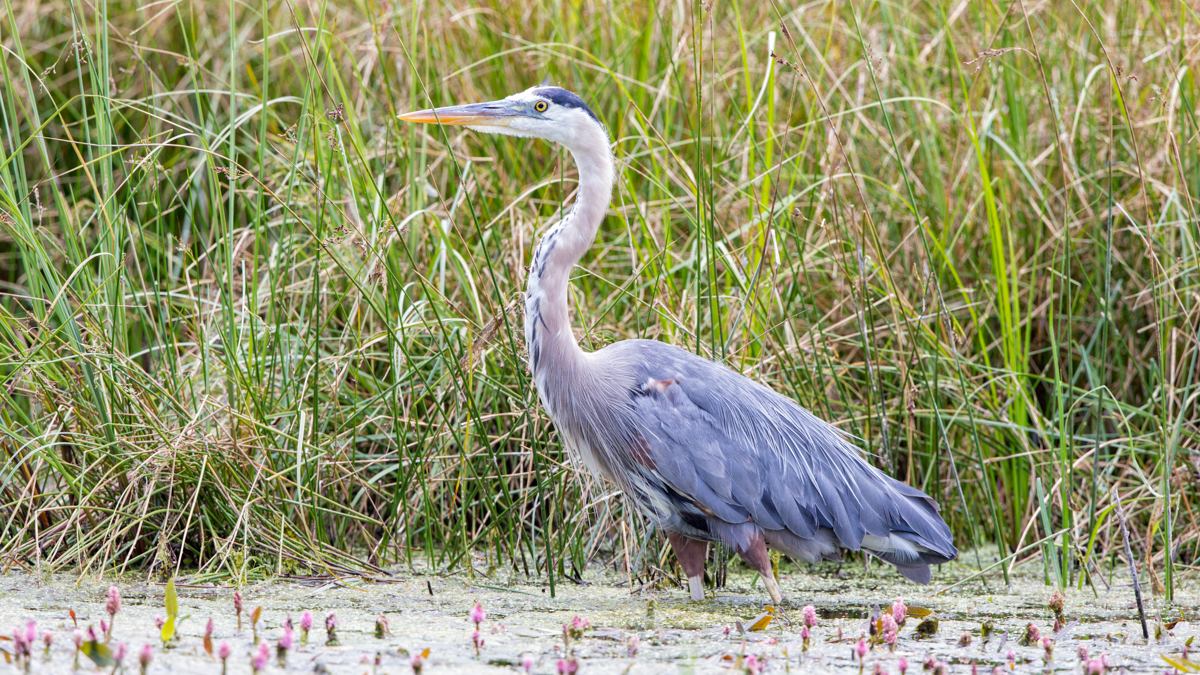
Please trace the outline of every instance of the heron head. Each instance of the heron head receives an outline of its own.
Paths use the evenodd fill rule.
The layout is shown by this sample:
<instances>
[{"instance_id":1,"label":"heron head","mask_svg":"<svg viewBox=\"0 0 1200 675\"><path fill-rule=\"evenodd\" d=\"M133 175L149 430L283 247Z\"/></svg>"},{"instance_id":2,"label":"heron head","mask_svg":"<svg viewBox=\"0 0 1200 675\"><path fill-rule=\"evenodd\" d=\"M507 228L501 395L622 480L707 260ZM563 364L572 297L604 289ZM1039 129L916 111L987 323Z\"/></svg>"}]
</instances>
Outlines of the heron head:
<instances>
[{"instance_id":1,"label":"heron head","mask_svg":"<svg viewBox=\"0 0 1200 675\"><path fill-rule=\"evenodd\" d=\"M523 137L535 137L559 143L571 149L600 142L608 145L607 131L597 117L577 95L562 88L550 86L538 86L496 101L438 108L412 112L399 115L399 119L411 122L463 126L475 131Z\"/></svg>"}]
</instances>

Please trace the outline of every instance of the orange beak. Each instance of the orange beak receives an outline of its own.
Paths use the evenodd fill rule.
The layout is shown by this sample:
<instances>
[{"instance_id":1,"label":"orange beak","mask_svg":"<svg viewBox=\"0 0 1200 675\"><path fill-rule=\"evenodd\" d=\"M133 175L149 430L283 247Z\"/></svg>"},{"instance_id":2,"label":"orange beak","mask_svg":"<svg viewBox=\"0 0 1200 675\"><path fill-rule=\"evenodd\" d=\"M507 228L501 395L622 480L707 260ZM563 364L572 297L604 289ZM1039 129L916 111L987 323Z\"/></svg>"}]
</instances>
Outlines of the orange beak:
<instances>
[{"instance_id":1,"label":"orange beak","mask_svg":"<svg viewBox=\"0 0 1200 675\"><path fill-rule=\"evenodd\" d=\"M398 119L409 122L461 126L507 126L510 119L520 114L515 105L507 101L496 101L492 102L444 107L411 112L399 115Z\"/></svg>"}]
</instances>

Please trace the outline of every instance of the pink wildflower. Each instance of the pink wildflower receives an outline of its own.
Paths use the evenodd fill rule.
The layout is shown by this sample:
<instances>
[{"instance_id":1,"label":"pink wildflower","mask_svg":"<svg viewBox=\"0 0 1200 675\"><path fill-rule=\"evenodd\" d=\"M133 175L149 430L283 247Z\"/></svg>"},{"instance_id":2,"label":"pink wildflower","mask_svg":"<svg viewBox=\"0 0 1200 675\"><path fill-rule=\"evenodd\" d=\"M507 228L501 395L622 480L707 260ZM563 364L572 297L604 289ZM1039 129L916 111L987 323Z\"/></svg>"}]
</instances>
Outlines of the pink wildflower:
<instances>
[{"instance_id":1,"label":"pink wildflower","mask_svg":"<svg viewBox=\"0 0 1200 675\"><path fill-rule=\"evenodd\" d=\"M534 665L534 658L529 654L525 654L522 659L522 667L526 675L530 674Z\"/></svg>"},{"instance_id":2,"label":"pink wildflower","mask_svg":"<svg viewBox=\"0 0 1200 675\"><path fill-rule=\"evenodd\" d=\"M79 629L74 629L72 636L72 640L75 647L74 654L74 669L78 671L78 665L79 653L80 653L84 638L84 633Z\"/></svg>"},{"instance_id":3,"label":"pink wildflower","mask_svg":"<svg viewBox=\"0 0 1200 675\"><path fill-rule=\"evenodd\" d=\"M557 663L557 672L561 675L575 675L578 670L578 662L572 657L568 659L560 659Z\"/></svg>"},{"instance_id":4,"label":"pink wildflower","mask_svg":"<svg viewBox=\"0 0 1200 675\"><path fill-rule=\"evenodd\" d=\"M816 626L818 622L817 615L814 605L806 605L802 610L802 619L803 625L811 628Z\"/></svg>"},{"instance_id":5,"label":"pink wildflower","mask_svg":"<svg viewBox=\"0 0 1200 675\"><path fill-rule=\"evenodd\" d=\"M277 658L281 668L286 668L287 651L292 648L294 643L292 626L288 623L284 625L283 634L279 640L276 648Z\"/></svg>"},{"instance_id":6,"label":"pink wildflower","mask_svg":"<svg viewBox=\"0 0 1200 675\"><path fill-rule=\"evenodd\" d=\"M640 648L640 638L637 634L630 637L627 649L627 656L632 659L638 655Z\"/></svg>"},{"instance_id":7,"label":"pink wildflower","mask_svg":"<svg viewBox=\"0 0 1200 675\"><path fill-rule=\"evenodd\" d=\"M113 585L109 587L106 605L106 611L111 617L115 617L115 614L119 612L121 608L121 601L120 592L117 586Z\"/></svg>"},{"instance_id":8,"label":"pink wildflower","mask_svg":"<svg viewBox=\"0 0 1200 675\"><path fill-rule=\"evenodd\" d=\"M746 671L749 675L759 675L763 665L755 655L751 654L745 658L744 664Z\"/></svg>"},{"instance_id":9,"label":"pink wildflower","mask_svg":"<svg viewBox=\"0 0 1200 675\"><path fill-rule=\"evenodd\" d=\"M486 613L481 604L477 602L475 606L469 611L469 618L476 626L477 630L479 626L486 618Z\"/></svg>"},{"instance_id":10,"label":"pink wildflower","mask_svg":"<svg viewBox=\"0 0 1200 675\"><path fill-rule=\"evenodd\" d=\"M336 635L336 629L338 622L335 614L331 612L325 619L325 624L327 635L326 646L335 646L339 644Z\"/></svg>"},{"instance_id":11,"label":"pink wildflower","mask_svg":"<svg viewBox=\"0 0 1200 675\"><path fill-rule=\"evenodd\" d=\"M902 599L898 597L893 603L891 610L894 621L899 625L903 624L906 619L907 606L904 603Z\"/></svg>"},{"instance_id":12,"label":"pink wildflower","mask_svg":"<svg viewBox=\"0 0 1200 675\"><path fill-rule=\"evenodd\" d=\"M155 624L157 629L161 630L165 624L165 619L160 615L156 615L155 620Z\"/></svg>"},{"instance_id":13,"label":"pink wildflower","mask_svg":"<svg viewBox=\"0 0 1200 675\"><path fill-rule=\"evenodd\" d=\"M908 663L906 658L902 656L898 660L898 668L900 675L904 675L908 668Z\"/></svg>"},{"instance_id":14,"label":"pink wildflower","mask_svg":"<svg viewBox=\"0 0 1200 675\"><path fill-rule=\"evenodd\" d=\"M139 654L138 659L140 667L140 672L144 675L153 659L153 647L149 644L145 644Z\"/></svg>"},{"instance_id":15,"label":"pink wildflower","mask_svg":"<svg viewBox=\"0 0 1200 675\"><path fill-rule=\"evenodd\" d=\"M233 597L233 601L238 624L238 630L242 631L242 626L243 600L240 591L235 591Z\"/></svg>"},{"instance_id":16,"label":"pink wildflower","mask_svg":"<svg viewBox=\"0 0 1200 675\"><path fill-rule=\"evenodd\" d=\"M308 640L308 636L313 624L313 618L311 612L305 611L302 615L300 622L301 634L301 644L307 644Z\"/></svg>"},{"instance_id":17,"label":"pink wildflower","mask_svg":"<svg viewBox=\"0 0 1200 675\"><path fill-rule=\"evenodd\" d=\"M410 661L410 665L415 675L420 675L422 671L424 662L424 657L420 651L412 656Z\"/></svg>"},{"instance_id":18,"label":"pink wildflower","mask_svg":"<svg viewBox=\"0 0 1200 675\"><path fill-rule=\"evenodd\" d=\"M252 670L256 673L263 671L266 667L270 657L270 650L269 646L265 640L259 642L255 655L252 660Z\"/></svg>"},{"instance_id":19,"label":"pink wildflower","mask_svg":"<svg viewBox=\"0 0 1200 675\"><path fill-rule=\"evenodd\" d=\"M1081 644L1077 648L1077 652L1078 658L1082 661L1088 661L1088 650L1086 646Z\"/></svg>"},{"instance_id":20,"label":"pink wildflower","mask_svg":"<svg viewBox=\"0 0 1200 675\"><path fill-rule=\"evenodd\" d=\"M884 614L881 620L884 643L888 644L890 650L894 650L898 637L899 627L892 614Z\"/></svg>"},{"instance_id":21,"label":"pink wildflower","mask_svg":"<svg viewBox=\"0 0 1200 675\"><path fill-rule=\"evenodd\" d=\"M1041 638L1040 643L1045 653L1045 659L1048 661L1052 659L1054 645L1054 641L1050 637L1046 636Z\"/></svg>"},{"instance_id":22,"label":"pink wildflower","mask_svg":"<svg viewBox=\"0 0 1200 675\"><path fill-rule=\"evenodd\" d=\"M218 647L217 652L218 657L223 661L230 656L232 651L230 646L227 641L222 641Z\"/></svg>"},{"instance_id":23,"label":"pink wildflower","mask_svg":"<svg viewBox=\"0 0 1200 675\"><path fill-rule=\"evenodd\" d=\"M478 658L481 649L484 645L484 640L479 630L475 630L472 635L472 642L474 646L476 654Z\"/></svg>"},{"instance_id":24,"label":"pink wildflower","mask_svg":"<svg viewBox=\"0 0 1200 675\"><path fill-rule=\"evenodd\" d=\"M113 653L113 658L118 668L119 668L127 653L127 647L125 643L119 643Z\"/></svg>"},{"instance_id":25,"label":"pink wildflower","mask_svg":"<svg viewBox=\"0 0 1200 675\"><path fill-rule=\"evenodd\" d=\"M588 619L579 617L577 614L570 622L564 625L564 632L574 639L578 639L582 638L584 631L590 627L590 623Z\"/></svg>"}]
</instances>

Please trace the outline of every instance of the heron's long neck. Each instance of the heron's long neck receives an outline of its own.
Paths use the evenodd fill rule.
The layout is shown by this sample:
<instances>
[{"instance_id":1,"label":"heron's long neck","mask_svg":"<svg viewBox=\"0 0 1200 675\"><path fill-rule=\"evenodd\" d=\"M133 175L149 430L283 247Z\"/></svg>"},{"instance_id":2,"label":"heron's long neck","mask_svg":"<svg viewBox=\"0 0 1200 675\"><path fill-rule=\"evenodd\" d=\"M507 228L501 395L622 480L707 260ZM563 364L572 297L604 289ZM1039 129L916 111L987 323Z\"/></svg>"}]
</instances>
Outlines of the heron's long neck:
<instances>
[{"instance_id":1,"label":"heron's long neck","mask_svg":"<svg viewBox=\"0 0 1200 675\"><path fill-rule=\"evenodd\" d=\"M584 355L576 341L569 321L568 286L571 269L591 245L610 203L613 183L613 160L604 131L596 128L597 138L576 144L587 149L572 148L579 175L577 198L570 213L548 230L541 240L532 258L527 283L525 323L530 365L545 402L544 373L567 372L584 360Z\"/></svg>"}]
</instances>

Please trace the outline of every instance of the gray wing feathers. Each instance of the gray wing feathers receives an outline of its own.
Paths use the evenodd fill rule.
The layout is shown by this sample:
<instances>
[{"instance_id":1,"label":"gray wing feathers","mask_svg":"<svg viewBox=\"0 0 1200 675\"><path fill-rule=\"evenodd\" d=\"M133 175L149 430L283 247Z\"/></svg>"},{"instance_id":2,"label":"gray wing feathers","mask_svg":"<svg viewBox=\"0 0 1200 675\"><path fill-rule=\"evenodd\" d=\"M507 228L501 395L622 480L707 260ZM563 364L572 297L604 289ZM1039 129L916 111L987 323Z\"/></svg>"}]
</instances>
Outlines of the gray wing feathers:
<instances>
[{"instance_id":1,"label":"gray wing feathers","mask_svg":"<svg viewBox=\"0 0 1200 675\"><path fill-rule=\"evenodd\" d=\"M858 551L866 536L871 542L897 537L916 545L916 549L903 543L883 552L870 549L914 581L928 576L927 563L951 560L957 555L947 526L937 513L937 503L919 490L889 478L865 462L837 430L788 399L719 365L660 342L638 340L616 343L630 350L640 382L670 383L633 396L634 416L646 435L651 456L662 479L728 523L742 523L752 519L761 529L789 533L775 537L783 542L806 540L803 552L826 556L827 542L819 541L821 529L830 530L842 546Z\"/></svg>"}]
</instances>

